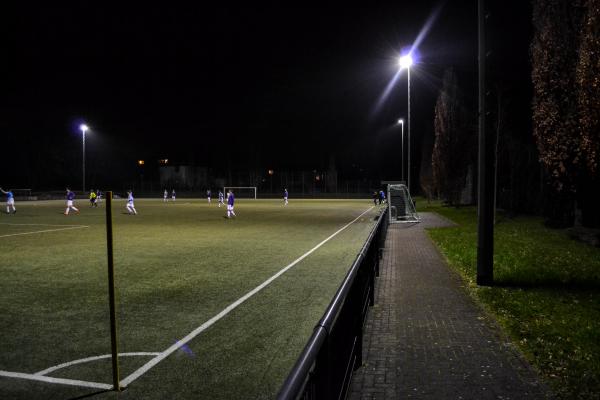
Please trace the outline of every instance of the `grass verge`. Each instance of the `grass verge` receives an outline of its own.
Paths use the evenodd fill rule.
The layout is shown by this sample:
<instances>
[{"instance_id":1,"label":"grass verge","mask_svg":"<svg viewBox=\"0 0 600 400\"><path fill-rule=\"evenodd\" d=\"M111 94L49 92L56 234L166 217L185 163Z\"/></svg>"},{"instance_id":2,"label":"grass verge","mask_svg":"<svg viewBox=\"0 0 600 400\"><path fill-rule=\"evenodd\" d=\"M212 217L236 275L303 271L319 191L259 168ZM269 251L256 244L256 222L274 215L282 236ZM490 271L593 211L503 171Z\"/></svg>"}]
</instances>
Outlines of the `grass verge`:
<instances>
[{"instance_id":1,"label":"grass verge","mask_svg":"<svg viewBox=\"0 0 600 400\"><path fill-rule=\"evenodd\" d=\"M564 231L549 229L544 226L541 219L536 217L498 218L495 228L494 251L494 275L495 285L491 287L479 287L475 284L476 274L477 232L476 209L472 207L456 208L443 206L439 203L427 204L421 199L419 211L433 211L460 225L450 228L437 228L429 230L429 235L445 256L451 266L463 277L472 296L494 315L503 328L533 365L537 368L559 398L570 399L600 399L600 249L570 239Z\"/></svg>"}]
</instances>

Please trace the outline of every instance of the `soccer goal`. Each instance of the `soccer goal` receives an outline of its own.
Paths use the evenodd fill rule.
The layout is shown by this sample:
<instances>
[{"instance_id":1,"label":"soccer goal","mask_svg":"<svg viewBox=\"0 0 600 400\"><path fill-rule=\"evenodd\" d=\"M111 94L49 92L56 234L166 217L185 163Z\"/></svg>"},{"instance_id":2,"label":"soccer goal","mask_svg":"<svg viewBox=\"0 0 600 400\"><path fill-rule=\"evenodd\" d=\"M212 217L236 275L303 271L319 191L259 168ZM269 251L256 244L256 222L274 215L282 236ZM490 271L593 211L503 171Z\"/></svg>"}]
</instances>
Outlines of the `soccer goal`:
<instances>
[{"instance_id":1,"label":"soccer goal","mask_svg":"<svg viewBox=\"0 0 600 400\"><path fill-rule=\"evenodd\" d=\"M257 199L257 187L253 186L255 187L224 187L223 190L225 197L227 196L227 193L230 189L234 194L235 198L238 198Z\"/></svg>"},{"instance_id":2,"label":"soccer goal","mask_svg":"<svg viewBox=\"0 0 600 400\"><path fill-rule=\"evenodd\" d=\"M420 218L416 211L416 209L406 185L402 184L388 184L388 202L390 223L411 223L420 222Z\"/></svg>"}]
</instances>

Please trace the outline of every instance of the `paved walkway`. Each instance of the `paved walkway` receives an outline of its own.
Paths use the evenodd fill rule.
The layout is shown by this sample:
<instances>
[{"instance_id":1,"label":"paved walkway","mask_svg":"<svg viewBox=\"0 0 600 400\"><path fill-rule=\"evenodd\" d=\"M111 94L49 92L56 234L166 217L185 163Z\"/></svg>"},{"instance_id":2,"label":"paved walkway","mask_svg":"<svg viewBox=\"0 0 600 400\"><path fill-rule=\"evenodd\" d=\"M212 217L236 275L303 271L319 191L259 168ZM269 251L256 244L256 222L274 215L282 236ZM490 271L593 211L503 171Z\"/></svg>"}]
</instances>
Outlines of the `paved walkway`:
<instances>
[{"instance_id":1,"label":"paved walkway","mask_svg":"<svg viewBox=\"0 0 600 400\"><path fill-rule=\"evenodd\" d=\"M452 224L435 214L424 213L420 224L412 225L398 224L390 225L376 290L376 303L369 313L364 340L364 364L354 375L349 394L351 400L368 399L546 399L547 388L539 383L536 375L515 349L501 333L498 328L473 301L465 291L458 276L452 272L426 234L424 227L447 226Z\"/></svg>"}]
</instances>

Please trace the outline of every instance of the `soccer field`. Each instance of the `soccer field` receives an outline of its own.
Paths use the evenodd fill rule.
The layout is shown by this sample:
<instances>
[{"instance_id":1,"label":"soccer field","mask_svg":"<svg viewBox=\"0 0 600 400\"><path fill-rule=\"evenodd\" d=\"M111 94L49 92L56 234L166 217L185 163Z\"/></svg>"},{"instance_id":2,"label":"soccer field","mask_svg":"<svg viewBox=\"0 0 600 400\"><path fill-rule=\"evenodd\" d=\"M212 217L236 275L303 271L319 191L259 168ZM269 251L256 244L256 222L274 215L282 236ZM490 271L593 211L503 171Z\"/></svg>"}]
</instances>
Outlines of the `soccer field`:
<instances>
[{"instance_id":1,"label":"soccer field","mask_svg":"<svg viewBox=\"0 0 600 400\"><path fill-rule=\"evenodd\" d=\"M17 215L0 214L0 301L3 309L0 318L0 399L70 399L95 394L91 398L164 399L240 399L273 398L367 237L380 211L367 200L292 200L287 207L279 200L237 200L235 218L225 219L226 209L203 199L184 199L166 203L161 200L136 200L137 216L127 215L124 200L114 200L114 250L120 377L128 386L119 394L106 390L112 383L106 250L105 203L92 210L84 200L76 203L82 213L64 216L64 201L17 202Z\"/></svg>"}]
</instances>

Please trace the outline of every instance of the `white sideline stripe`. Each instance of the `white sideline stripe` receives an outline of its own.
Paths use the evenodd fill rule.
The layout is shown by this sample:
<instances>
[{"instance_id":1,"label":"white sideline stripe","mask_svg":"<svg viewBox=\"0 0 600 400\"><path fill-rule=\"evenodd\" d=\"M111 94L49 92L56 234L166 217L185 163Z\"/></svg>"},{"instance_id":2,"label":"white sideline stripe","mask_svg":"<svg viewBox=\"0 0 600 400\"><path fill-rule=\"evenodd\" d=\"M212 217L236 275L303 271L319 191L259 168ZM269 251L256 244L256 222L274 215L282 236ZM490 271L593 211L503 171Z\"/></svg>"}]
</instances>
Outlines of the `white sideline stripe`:
<instances>
[{"instance_id":1,"label":"white sideline stripe","mask_svg":"<svg viewBox=\"0 0 600 400\"><path fill-rule=\"evenodd\" d=\"M39 376L43 376L60 369L68 367L73 365L80 364L107 358L112 358L112 354L107 354L105 355L89 357L60 364L35 373L34 375ZM132 356L156 356L161 353L155 352L131 352L129 353L119 353L117 357Z\"/></svg>"},{"instance_id":2,"label":"white sideline stripe","mask_svg":"<svg viewBox=\"0 0 600 400\"><path fill-rule=\"evenodd\" d=\"M186 344L199 334L214 324L255 294L259 292L277 278L311 254L338 234L344 230L375 207L372 206L346 225L334 233L303 255L275 274L230 305L206 322L191 332L186 336L165 350L134 372L120 382L121 386L125 387L144 374L182 346Z\"/></svg>"},{"instance_id":3,"label":"white sideline stripe","mask_svg":"<svg viewBox=\"0 0 600 400\"><path fill-rule=\"evenodd\" d=\"M0 376L38 381L49 383L53 383L84 387L110 390L113 389L113 385L109 384L94 382L77 380L60 378L56 378L23 373L4 371L0 370Z\"/></svg>"},{"instance_id":4,"label":"white sideline stripe","mask_svg":"<svg viewBox=\"0 0 600 400\"><path fill-rule=\"evenodd\" d=\"M85 228L89 228L89 226L70 226L72 227L68 227L56 229L52 229L39 231L29 232L10 234L4 235L0 235L0 238L7 237L23 235L35 234L42 233L59 231L77 229Z\"/></svg>"},{"instance_id":5,"label":"white sideline stripe","mask_svg":"<svg viewBox=\"0 0 600 400\"><path fill-rule=\"evenodd\" d=\"M74 225L54 224L38 224L34 223L26 224L6 223L0 223L0 225L20 226L44 226L63 227L88 227L84 225Z\"/></svg>"}]
</instances>

